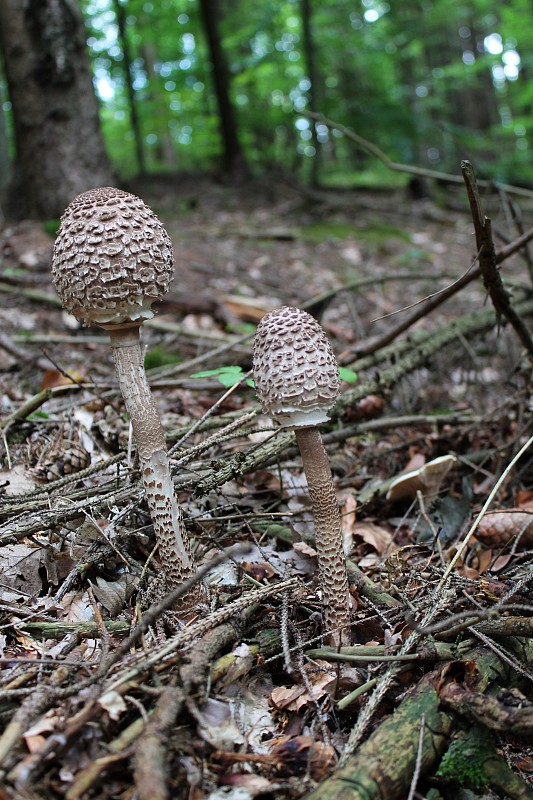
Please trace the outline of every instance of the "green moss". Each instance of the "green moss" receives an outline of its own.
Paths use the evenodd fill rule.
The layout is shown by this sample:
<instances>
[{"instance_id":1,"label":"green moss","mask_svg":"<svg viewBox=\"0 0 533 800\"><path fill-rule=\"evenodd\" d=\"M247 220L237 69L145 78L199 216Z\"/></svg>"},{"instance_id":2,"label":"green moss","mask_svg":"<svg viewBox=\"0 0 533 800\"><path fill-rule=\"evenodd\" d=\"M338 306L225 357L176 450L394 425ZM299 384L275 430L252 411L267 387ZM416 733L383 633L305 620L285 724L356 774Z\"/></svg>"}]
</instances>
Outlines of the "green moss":
<instances>
[{"instance_id":1,"label":"green moss","mask_svg":"<svg viewBox=\"0 0 533 800\"><path fill-rule=\"evenodd\" d=\"M358 238L358 229L354 226L350 224L332 221L325 221L323 222L314 222L307 225L301 231L302 238L314 242L318 243L323 241L341 239L354 238Z\"/></svg>"},{"instance_id":2,"label":"green moss","mask_svg":"<svg viewBox=\"0 0 533 800\"><path fill-rule=\"evenodd\" d=\"M377 223L367 227L358 227L351 224L335 221L323 221L308 224L301 231L302 238L317 243L330 240L355 239L378 243L390 238L397 238L406 241L410 241L409 234L399 228L383 223Z\"/></svg>"},{"instance_id":3,"label":"green moss","mask_svg":"<svg viewBox=\"0 0 533 800\"><path fill-rule=\"evenodd\" d=\"M174 354L166 352L163 348L156 347L146 353L144 360L144 365L146 370L152 369L163 366L179 363L181 359L180 357Z\"/></svg>"},{"instance_id":4,"label":"green moss","mask_svg":"<svg viewBox=\"0 0 533 800\"><path fill-rule=\"evenodd\" d=\"M60 225L60 218L55 218L53 219L47 220L42 223L43 230L54 239L56 235Z\"/></svg>"},{"instance_id":5,"label":"green moss","mask_svg":"<svg viewBox=\"0 0 533 800\"><path fill-rule=\"evenodd\" d=\"M369 189L387 191L405 187L409 178L403 173L392 171L386 168L380 168L378 164L375 169L356 170L328 168L325 164L322 169L320 181L321 185L328 188L351 189Z\"/></svg>"},{"instance_id":6,"label":"green moss","mask_svg":"<svg viewBox=\"0 0 533 800\"><path fill-rule=\"evenodd\" d=\"M395 263L403 267L408 267L412 266L417 268L424 265L430 265L432 262L432 258L430 253L423 249L418 247L411 247L402 253L395 259Z\"/></svg>"},{"instance_id":7,"label":"green moss","mask_svg":"<svg viewBox=\"0 0 533 800\"><path fill-rule=\"evenodd\" d=\"M375 242L380 242L390 238L397 238L403 241L410 242L411 238L409 233L397 227L383 223L376 223L369 227L358 230L358 236L360 239L364 239Z\"/></svg>"},{"instance_id":8,"label":"green moss","mask_svg":"<svg viewBox=\"0 0 533 800\"><path fill-rule=\"evenodd\" d=\"M488 785L490 781L486 774L485 765L487 760L491 759L494 754L492 744L484 737L479 735L475 736L466 734L457 737L452 743L444 756L438 769L436 775L444 781L462 786L466 785L478 790Z\"/></svg>"}]
</instances>

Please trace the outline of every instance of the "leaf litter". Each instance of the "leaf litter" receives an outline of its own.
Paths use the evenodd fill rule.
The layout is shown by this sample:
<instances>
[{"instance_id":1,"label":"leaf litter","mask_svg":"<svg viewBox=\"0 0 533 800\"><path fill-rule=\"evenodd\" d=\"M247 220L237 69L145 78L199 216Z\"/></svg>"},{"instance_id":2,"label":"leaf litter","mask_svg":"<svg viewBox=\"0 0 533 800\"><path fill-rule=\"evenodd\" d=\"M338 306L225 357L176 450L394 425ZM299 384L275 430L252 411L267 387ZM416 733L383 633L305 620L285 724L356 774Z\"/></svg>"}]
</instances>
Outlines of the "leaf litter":
<instances>
[{"instance_id":1,"label":"leaf litter","mask_svg":"<svg viewBox=\"0 0 533 800\"><path fill-rule=\"evenodd\" d=\"M371 321L432 293L436 275L464 271L472 257L468 215L449 210L446 225L420 217L415 203L392 206L383 196L347 197L344 209L328 210L332 222L344 222L357 209L361 226L371 229L377 213L385 214L407 237L309 240L297 234L328 208L285 187L269 207L233 188L238 200L228 212L216 191L208 191L186 219L164 218L170 230L179 231L183 272L146 335L147 351L159 350L149 376L173 452L175 485L201 560L240 540L252 547L216 567L209 579L213 604L177 636L181 643L166 652L154 628L135 639L116 663L110 657L140 621L136 590L158 569L151 527L138 482L134 450L106 347L93 332L74 327L52 300L51 286L20 238L22 278L0 295L0 321L10 343L0 366L3 449L0 479L0 597L2 624L0 767L7 797L84 798L146 797L146 779L163 778L169 797L219 798L302 797L335 775L351 732L361 721L374 689L430 608L444 570L504 467L530 434L529 368L511 332L492 321L475 334L462 334L409 367L410 348L483 308L484 288L476 283L373 353L358 353L358 344L386 331L392 320ZM223 432L256 405L252 387L242 380L250 366L250 325L274 305L307 303L316 309L345 368L345 402L325 432L340 503L351 586L355 662L339 661L323 646L312 520L299 458L289 436L283 439L262 416ZM436 627L393 675L371 723L375 731L439 660L424 648L449 655L448 640L468 646L474 631L494 630L505 653L531 674L533 656L529 645L517 653L516 642L531 619L531 460L526 457L515 467L457 563L448 587L449 599ZM244 591L273 586L294 578L298 587L244 606L233 634L208 623L211 612L231 607ZM525 785L531 778L531 750L512 730L505 739L505 758ZM518 255L505 264L505 277L524 292L524 265ZM174 692L175 722L161 723L165 689ZM161 760L143 760L143 736L154 737ZM420 791L426 791L439 764L437 759L420 777ZM47 397L26 415L16 412L43 390ZM291 237L276 235L285 219L289 196ZM396 279L399 268L414 262L410 281ZM21 290L34 287L43 293L40 301L25 298ZM13 315L10 303L20 293L21 315ZM27 359L12 359L13 348L24 346ZM356 290L348 288L372 276L375 282ZM217 407L223 393L241 381ZM425 251L414 259L413 246Z\"/></svg>"}]
</instances>

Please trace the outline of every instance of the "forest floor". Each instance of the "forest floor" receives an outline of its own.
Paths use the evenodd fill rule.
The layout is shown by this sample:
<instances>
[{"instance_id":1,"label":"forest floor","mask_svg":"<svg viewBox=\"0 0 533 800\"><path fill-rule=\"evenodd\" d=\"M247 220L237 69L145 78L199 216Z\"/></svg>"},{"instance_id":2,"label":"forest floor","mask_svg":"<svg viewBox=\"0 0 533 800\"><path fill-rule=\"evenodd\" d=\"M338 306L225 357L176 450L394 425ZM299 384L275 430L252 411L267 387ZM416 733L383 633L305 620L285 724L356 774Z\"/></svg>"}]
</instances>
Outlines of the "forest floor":
<instances>
[{"instance_id":1,"label":"forest floor","mask_svg":"<svg viewBox=\"0 0 533 800\"><path fill-rule=\"evenodd\" d=\"M476 240L465 192L414 201L403 192L303 190L291 185L230 187L200 176L138 181L132 187L161 217L175 245L177 278L154 319L143 326L147 373L172 451L175 485L201 565L237 542L246 543L210 575L212 604L165 642L159 630L139 629L138 589L158 563L106 335L80 326L60 306L50 278L51 239L33 222L0 231L0 570L0 798L106 798L244 800L251 798L533 798L533 602L533 465L531 449L512 461L531 436L530 362L511 325L497 320L477 269ZM291 436L274 434L244 377L250 368L254 327L266 311L281 305L305 306L320 320L344 369L343 395L323 433L335 480L349 569L354 646L337 653L323 645L312 519L301 463ZM533 225L533 201L522 202L522 222L508 197L486 197L497 254ZM533 311L528 245L498 263L514 309L529 327ZM437 296L461 278L457 291L437 306Z\"/></svg>"}]
</instances>

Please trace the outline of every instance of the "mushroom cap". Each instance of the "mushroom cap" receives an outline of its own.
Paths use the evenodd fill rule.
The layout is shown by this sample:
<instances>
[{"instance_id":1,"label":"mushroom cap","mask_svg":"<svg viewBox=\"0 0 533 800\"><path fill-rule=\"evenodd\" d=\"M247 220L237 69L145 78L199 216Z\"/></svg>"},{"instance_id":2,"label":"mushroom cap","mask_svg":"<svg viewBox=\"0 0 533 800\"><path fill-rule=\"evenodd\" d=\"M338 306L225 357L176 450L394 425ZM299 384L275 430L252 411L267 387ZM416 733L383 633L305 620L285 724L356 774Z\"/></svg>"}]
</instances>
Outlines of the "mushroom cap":
<instances>
[{"instance_id":1,"label":"mushroom cap","mask_svg":"<svg viewBox=\"0 0 533 800\"><path fill-rule=\"evenodd\" d=\"M267 313L261 320L257 328L254 344L253 367L255 389L264 412L270 415L284 427L305 427L317 425L329 419L328 413L338 397L341 383L336 358L324 330L310 314L298 308L284 306Z\"/></svg>"},{"instance_id":2,"label":"mushroom cap","mask_svg":"<svg viewBox=\"0 0 533 800\"><path fill-rule=\"evenodd\" d=\"M174 275L174 258L170 239L159 219L140 198L115 188L106 187L91 190L77 196L65 210L54 246L52 269L53 280L64 307L85 325L98 324L118 324L139 321L153 317L151 307L153 302L162 298L168 289Z\"/></svg>"}]
</instances>

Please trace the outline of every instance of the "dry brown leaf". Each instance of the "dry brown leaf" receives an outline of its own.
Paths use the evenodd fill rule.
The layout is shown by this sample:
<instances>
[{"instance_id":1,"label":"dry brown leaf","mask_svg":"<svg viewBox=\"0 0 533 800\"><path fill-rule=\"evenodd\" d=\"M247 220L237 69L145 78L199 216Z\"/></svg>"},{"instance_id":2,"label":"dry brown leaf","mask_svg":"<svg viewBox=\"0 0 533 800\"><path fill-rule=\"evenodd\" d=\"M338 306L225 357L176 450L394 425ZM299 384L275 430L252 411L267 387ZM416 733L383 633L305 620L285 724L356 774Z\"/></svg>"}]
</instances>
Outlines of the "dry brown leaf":
<instances>
[{"instance_id":1,"label":"dry brown leaf","mask_svg":"<svg viewBox=\"0 0 533 800\"><path fill-rule=\"evenodd\" d=\"M43 592L43 570L49 583L55 585L59 582L56 566L49 550L37 546L18 543L4 546L0 551L0 571L2 575L2 586L0 590L0 598L13 600L21 595L34 598Z\"/></svg>"},{"instance_id":2,"label":"dry brown leaf","mask_svg":"<svg viewBox=\"0 0 533 800\"><path fill-rule=\"evenodd\" d=\"M30 753L38 751L44 743L46 738L43 734L55 731L59 722L57 715L55 710L51 710L38 720L28 729L24 732L23 737Z\"/></svg>"},{"instance_id":3,"label":"dry brown leaf","mask_svg":"<svg viewBox=\"0 0 533 800\"><path fill-rule=\"evenodd\" d=\"M305 687L301 686L286 687L286 686L275 687L271 694L271 701L275 708L281 709L296 710L307 702L308 698L299 703L299 700L305 692Z\"/></svg>"},{"instance_id":4,"label":"dry brown leaf","mask_svg":"<svg viewBox=\"0 0 533 800\"><path fill-rule=\"evenodd\" d=\"M53 369L44 370L41 386L42 389L55 388L53 387L68 385L75 383L83 382L86 378L79 370L71 368L63 373Z\"/></svg>"},{"instance_id":5,"label":"dry brown leaf","mask_svg":"<svg viewBox=\"0 0 533 800\"><path fill-rule=\"evenodd\" d=\"M516 503L519 508L523 510L528 510L533 511L533 491L527 490L521 490L517 492L516 499Z\"/></svg>"},{"instance_id":6,"label":"dry brown leaf","mask_svg":"<svg viewBox=\"0 0 533 800\"><path fill-rule=\"evenodd\" d=\"M353 545L353 540L356 524L356 515L357 501L352 490L346 490L339 493L339 500L341 512L341 527L343 543L343 548L345 553L351 552Z\"/></svg>"},{"instance_id":7,"label":"dry brown leaf","mask_svg":"<svg viewBox=\"0 0 533 800\"><path fill-rule=\"evenodd\" d=\"M0 484L5 485L5 491L6 495L12 495L21 494L32 491L36 488L36 484L29 470L24 465L20 464L9 470L0 470Z\"/></svg>"},{"instance_id":8,"label":"dry brown leaf","mask_svg":"<svg viewBox=\"0 0 533 800\"><path fill-rule=\"evenodd\" d=\"M304 735L289 737L276 743L271 750L271 754L276 760L276 770L284 777L288 775L305 775L309 770L313 780L320 781L324 779L336 765L337 761L336 753L332 746L319 741L315 741L312 737Z\"/></svg>"},{"instance_id":9,"label":"dry brown leaf","mask_svg":"<svg viewBox=\"0 0 533 800\"><path fill-rule=\"evenodd\" d=\"M462 571L461 569L462 574L470 580L475 580L479 579L480 575L479 570L472 567L467 566L463 566Z\"/></svg>"},{"instance_id":10,"label":"dry brown leaf","mask_svg":"<svg viewBox=\"0 0 533 800\"><path fill-rule=\"evenodd\" d=\"M127 706L126 703L120 694L116 691L109 691L100 697L97 702L108 714L110 718L115 721L119 719L127 710Z\"/></svg>"},{"instance_id":11,"label":"dry brown leaf","mask_svg":"<svg viewBox=\"0 0 533 800\"><path fill-rule=\"evenodd\" d=\"M355 535L360 537L380 555L384 555L388 550L392 541L392 535L390 531L383 527L371 522L362 521L355 523L353 531Z\"/></svg>"},{"instance_id":12,"label":"dry brown leaf","mask_svg":"<svg viewBox=\"0 0 533 800\"><path fill-rule=\"evenodd\" d=\"M272 704L277 708L298 712L302 708L314 700L319 700L325 696L336 684L336 677L325 671L332 668L327 662L316 660L313 664L306 667L309 679L313 687L314 698L310 697L306 687L301 685L290 687L283 686L277 687L273 690L270 696ZM316 672L315 671L317 665L323 665L324 671Z\"/></svg>"},{"instance_id":13,"label":"dry brown leaf","mask_svg":"<svg viewBox=\"0 0 533 800\"><path fill-rule=\"evenodd\" d=\"M196 717L202 737L213 747L222 750L231 750L235 745L244 745L245 739L233 719L229 703L212 698L208 698L205 702L196 712Z\"/></svg>"},{"instance_id":14,"label":"dry brown leaf","mask_svg":"<svg viewBox=\"0 0 533 800\"><path fill-rule=\"evenodd\" d=\"M492 559L492 550L488 549L486 550L482 550L478 555L478 567L480 574L484 573L490 568Z\"/></svg>"},{"instance_id":15,"label":"dry brown leaf","mask_svg":"<svg viewBox=\"0 0 533 800\"><path fill-rule=\"evenodd\" d=\"M255 298L248 298L244 296L232 295L226 295L222 297L222 304L235 316L244 321L249 322L258 323L265 314L273 308L270 302L262 302Z\"/></svg>"},{"instance_id":16,"label":"dry brown leaf","mask_svg":"<svg viewBox=\"0 0 533 800\"><path fill-rule=\"evenodd\" d=\"M316 557L317 554L315 549L309 545L302 541L300 542L294 542L293 549L299 554L303 556L311 558L312 557Z\"/></svg>"},{"instance_id":17,"label":"dry brown leaf","mask_svg":"<svg viewBox=\"0 0 533 800\"><path fill-rule=\"evenodd\" d=\"M502 555L495 559L495 560L491 567L491 572L495 573L499 572L506 568L511 560L513 559L513 555Z\"/></svg>"}]
</instances>

